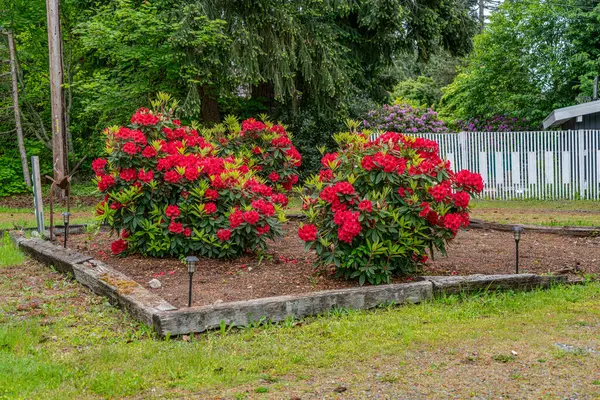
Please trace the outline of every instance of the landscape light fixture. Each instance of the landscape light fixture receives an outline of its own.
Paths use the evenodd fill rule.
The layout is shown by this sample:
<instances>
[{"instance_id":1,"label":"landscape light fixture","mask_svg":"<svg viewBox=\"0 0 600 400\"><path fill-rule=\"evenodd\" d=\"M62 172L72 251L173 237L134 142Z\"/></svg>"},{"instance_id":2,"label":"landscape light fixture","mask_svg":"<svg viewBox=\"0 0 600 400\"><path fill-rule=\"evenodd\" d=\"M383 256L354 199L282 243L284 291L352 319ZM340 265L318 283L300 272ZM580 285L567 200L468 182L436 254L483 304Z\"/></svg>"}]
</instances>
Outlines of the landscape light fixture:
<instances>
[{"instance_id":1,"label":"landscape light fixture","mask_svg":"<svg viewBox=\"0 0 600 400\"><path fill-rule=\"evenodd\" d=\"M519 274L519 242L521 238L521 235L524 229L520 226L514 226L513 229L514 238L516 247L515 246L516 252L516 274Z\"/></svg>"},{"instance_id":2,"label":"landscape light fixture","mask_svg":"<svg viewBox=\"0 0 600 400\"><path fill-rule=\"evenodd\" d=\"M189 277L189 288L188 307L191 307L192 301L192 279L193 275L196 270L196 264L199 260L197 257L193 256L187 256L186 259Z\"/></svg>"},{"instance_id":3,"label":"landscape light fixture","mask_svg":"<svg viewBox=\"0 0 600 400\"><path fill-rule=\"evenodd\" d=\"M70 212L67 211L62 213L64 225L64 248L68 247L67 246L68 227L69 225Z\"/></svg>"}]
</instances>

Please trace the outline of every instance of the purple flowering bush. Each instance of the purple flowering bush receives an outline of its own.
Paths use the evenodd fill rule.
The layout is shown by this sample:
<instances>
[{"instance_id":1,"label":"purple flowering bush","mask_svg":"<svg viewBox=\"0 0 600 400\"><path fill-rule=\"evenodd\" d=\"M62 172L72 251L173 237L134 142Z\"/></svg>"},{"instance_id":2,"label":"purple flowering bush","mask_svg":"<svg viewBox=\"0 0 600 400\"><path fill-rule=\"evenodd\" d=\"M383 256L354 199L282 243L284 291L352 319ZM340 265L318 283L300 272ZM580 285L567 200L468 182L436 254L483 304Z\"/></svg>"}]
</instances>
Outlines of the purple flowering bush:
<instances>
[{"instance_id":1,"label":"purple flowering bush","mask_svg":"<svg viewBox=\"0 0 600 400\"><path fill-rule=\"evenodd\" d=\"M366 129L407 133L433 133L448 132L448 129L442 120L440 120L437 112L430 108L420 107L405 103L390 105L385 105L382 107L368 112L363 124Z\"/></svg>"},{"instance_id":2,"label":"purple flowering bush","mask_svg":"<svg viewBox=\"0 0 600 400\"><path fill-rule=\"evenodd\" d=\"M535 130L539 127L532 126L526 118L509 117L508 115L496 115L486 118L474 118L468 121L460 120L456 122L459 131L472 132L500 132L523 131Z\"/></svg>"}]
</instances>

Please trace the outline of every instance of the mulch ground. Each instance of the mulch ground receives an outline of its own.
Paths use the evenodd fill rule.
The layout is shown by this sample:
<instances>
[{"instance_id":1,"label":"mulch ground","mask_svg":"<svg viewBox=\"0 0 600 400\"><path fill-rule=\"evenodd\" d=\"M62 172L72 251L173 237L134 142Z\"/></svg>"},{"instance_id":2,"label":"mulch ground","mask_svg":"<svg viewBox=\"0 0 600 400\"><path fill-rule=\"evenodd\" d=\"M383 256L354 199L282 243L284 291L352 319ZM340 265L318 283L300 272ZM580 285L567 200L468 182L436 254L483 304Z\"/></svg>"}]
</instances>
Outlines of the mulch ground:
<instances>
[{"instance_id":1,"label":"mulch ground","mask_svg":"<svg viewBox=\"0 0 600 400\"><path fill-rule=\"evenodd\" d=\"M318 271L313 268L314 254L305 252L303 243L297 236L297 223L291 222L286 225L284 238L270 244L269 257L261 262L254 256L248 256L235 260L217 260L203 259L199 262L194 279L193 305L196 306L274 296L300 294L324 290L348 288L358 286L357 282L336 278L333 271ZM91 255L124 273L177 307L187 306L188 278L186 266L176 259L157 259L140 256L116 257L110 253L110 243L115 239L106 233L102 232L92 237L85 234L70 236L70 247ZM447 249L448 257L435 254L435 260L429 260L422 275L507 274L515 271L515 245L512 233L488 230L475 230L461 231ZM600 238L575 238L555 235L525 232L520 243L520 272L544 273L578 267L586 273L600 273ZM148 282L155 278L159 280L163 286L157 289L150 289ZM394 283L409 281L414 278L395 278Z\"/></svg>"}]
</instances>

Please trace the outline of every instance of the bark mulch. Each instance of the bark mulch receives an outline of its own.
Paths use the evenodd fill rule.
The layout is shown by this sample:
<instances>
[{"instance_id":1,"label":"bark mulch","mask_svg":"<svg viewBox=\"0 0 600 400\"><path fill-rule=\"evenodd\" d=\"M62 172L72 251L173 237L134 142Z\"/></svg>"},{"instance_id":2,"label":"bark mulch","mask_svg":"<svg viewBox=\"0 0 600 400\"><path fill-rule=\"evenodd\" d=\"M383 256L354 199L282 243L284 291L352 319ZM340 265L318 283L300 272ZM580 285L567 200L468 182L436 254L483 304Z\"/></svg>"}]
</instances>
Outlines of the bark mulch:
<instances>
[{"instance_id":1,"label":"bark mulch","mask_svg":"<svg viewBox=\"0 0 600 400\"><path fill-rule=\"evenodd\" d=\"M297 223L289 222L285 228L285 238L272 243L269 249L270 256L259 262L256 256L250 255L234 260L222 260L200 259L194 279L193 305L197 306L281 295L295 295L324 290L358 287L358 282L336 278L333 271L318 271L313 268L314 254L305 252L303 243L297 236ZM93 236L82 234L70 236L70 247L101 260L127 275L177 307L187 306L188 286L187 267L177 259L167 258L159 259L134 255L123 258L111 255L110 244L114 239L107 233L101 232ZM515 243L511 232L473 229L459 232L456 239L447 248L448 256L444 257L439 254L424 267L423 275L511 274L515 269ZM520 272L543 273L579 268L586 273L600 273L600 238L575 238L556 235L525 232L520 242ZM150 289L148 282L155 277L162 283L162 288ZM394 283L412 281L412 277L394 278Z\"/></svg>"}]
</instances>

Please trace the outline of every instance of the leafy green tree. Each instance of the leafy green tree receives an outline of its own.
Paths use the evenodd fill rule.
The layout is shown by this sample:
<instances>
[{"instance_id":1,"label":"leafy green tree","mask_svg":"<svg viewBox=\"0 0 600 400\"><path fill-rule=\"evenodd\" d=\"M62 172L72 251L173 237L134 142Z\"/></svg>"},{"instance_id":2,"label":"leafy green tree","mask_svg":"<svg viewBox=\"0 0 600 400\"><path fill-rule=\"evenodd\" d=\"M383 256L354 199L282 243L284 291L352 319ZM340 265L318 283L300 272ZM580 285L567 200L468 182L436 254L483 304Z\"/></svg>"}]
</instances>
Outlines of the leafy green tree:
<instances>
[{"instance_id":1,"label":"leafy green tree","mask_svg":"<svg viewBox=\"0 0 600 400\"><path fill-rule=\"evenodd\" d=\"M441 97L441 91L432 78L424 76L419 76L415 79L409 79L401 82L396 85L392 93L392 99L405 99L414 101L421 105L429 106L433 106L438 102Z\"/></svg>"},{"instance_id":2,"label":"leafy green tree","mask_svg":"<svg viewBox=\"0 0 600 400\"><path fill-rule=\"evenodd\" d=\"M491 18L490 24L484 32L475 38L475 47L467 66L446 89L442 101L442 112L466 120L476 117L490 117L496 115L509 115L513 117L526 118L536 125L556 107L572 105L579 95L591 92L590 80L600 72L599 65L600 34L598 36L600 8L597 1L567 0L560 3L506 1Z\"/></svg>"}]
</instances>

